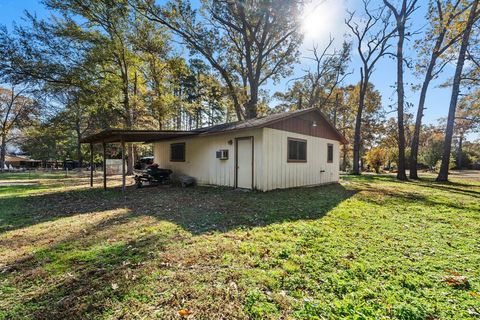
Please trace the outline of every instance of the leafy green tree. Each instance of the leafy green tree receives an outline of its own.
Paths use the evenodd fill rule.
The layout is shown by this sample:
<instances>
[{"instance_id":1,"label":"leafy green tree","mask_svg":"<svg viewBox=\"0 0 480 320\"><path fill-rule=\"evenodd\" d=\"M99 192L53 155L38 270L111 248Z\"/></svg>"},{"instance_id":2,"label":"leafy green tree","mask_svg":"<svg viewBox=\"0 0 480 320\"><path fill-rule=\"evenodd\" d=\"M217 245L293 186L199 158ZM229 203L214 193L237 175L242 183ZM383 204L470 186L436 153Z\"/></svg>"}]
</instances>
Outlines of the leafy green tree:
<instances>
[{"instance_id":1,"label":"leafy green tree","mask_svg":"<svg viewBox=\"0 0 480 320\"><path fill-rule=\"evenodd\" d=\"M460 99L455 119L454 133L456 145L456 154L455 158L456 168L461 169L466 165L463 160L465 159L465 154L463 151L463 145L466 137L469 133L480 132L480 89L478 89L474 92L465 96Z\"/></svg>"},{"instance_id":2,"label":"leafy green tree","mask_svg":"<svg viewBox=\"0 0 480 320\"><path fill-rule=\"evenodd\" d=\"M10 89L0 88L0 171L4 172L5 164L5 159L7 148L7 143L13 141L12 133L16 130L20 130L31 124L31 122L35 117L39 115L40 105L37 101L27 96L29 88L26 87L19 89L13 86Z\"/></svg>"},{"instance_id":3,"label":"leafy green tree","mask_svg":"<svg viewBox=\"0 0 480 320\"><path fill-rule=\"evenodd\" d=\"M471 4L463 33L457 61L455 73L452 86L452 92L445 134L445 139L441 165L436 181L448 181L448 176L452 141L454 129L455 117L457 106L461 80L467 51L469 44L471 32L474 24L480 15L480 11L478 8L479 0L473 0Z\"/></svg>"},{"instance_id":4,"label":"leafy green tree","mask_svg":"<svg viewBox=\"0 0 480 320\"><path fill-rule=\"evenodd\" d=\"M180 37L193 52L202 56L220 75L226 86L238 119L256 117L261 91L261 87L271 80L276 80L290 74L292 65L297 59L299 46L301 42L300 25L297 19L302 8L301 2L283 0L279 1L263 1L251 0L239 2L235 1L217 1L209 0L201 2L201 8L197 10L193 9L189 1L177 0L168 2L165 6L156 5L154 1L138 0L133 2L137 11L151 20L171 30L176 36Z\"/></svg>"},{"instance_id":5,"label":"leafy green tree","mask_svg":"<svg viewBox=\"0 0 480 320\"><path fill-rule=\"evenodd\" d=\"M64 28L67 38L80 39L89 39L93 46L88 52L88 59L95 62L97 69L105 80L108 80L119 87L122 97L121 103L123 108L121 114L124 129L135 129L137 114L139 105L137 100L138 78L138 60L135 55L131 39L135 37L135 21L127 1L89 0L44 0L47 8L59 12L69 28ZM127 146L127 173L133 173L133 146L130 142Z\"/></svg>"},{"instance_id":6,"label":"leafy green tree","mask_svg":"<svg viewBox=\"0 0 480 320\"><path fill-rule=\"evenodd\" d=\"M445 53L459 40L461 33L456 32L455 24L459 16L465 11L465 6L462 6L463 0L436 0L430 2L427 18L429 22L429 28L426 33L424 38L416 42L416 47L420 54L419 60L417 64L417 72L423 73L423 82L421 86L416 118L414 134L411 145L411 151L409 160L410 164L410 170L409 175L411 179L418 179L417 167L419 147L420 133L425 107L425 102L429 86L432 80L436 78L442 71L445 66L451 59L445 57Z\"/></svg>"},{"instance_id":7,"label":"leafy green tree","mask_svg":"<svg viewBox=\"0 0 480 320\"><path fill-rule=\"evenodd\" d=\"M22 137L18 144L22 151L28 154L35 159L44 161L53 160L74 159L76 152L75 136L70 128L64 126L65 122L60 118L64 113L60 113L58 117L53 118L43 122L39 122L21 131Z\"/></svg>"},{"instance_id":8,"label":"leafy green tree","mask_svg":"<svg viewBox=\"0 0 480 320\"><path fill-rule=\"evenodd\" d=\"M82 158L80 140L89 129L93 130L91 122L94 107L99 105L95 101L104 103L114 92L110 86L106 86L107 81L98 71L97 59L90 59L91 50L95 48L95 37L79 37L78 30L72 22L67 19L63 20L59 19L54 24L39 20L34 16L27 13L25 18L29 24L17 26L11 35L4 28L0 40L0 46L14 49L5 54L5 60L2 66L4 75L13 81L24 83L36 88L45 98L49 107L44 116L36 125L41 126L44 120L62 114L56 122L58 127L60 120L64 122L60 127L75 135L77 153L75 157L82 163ZM35 133L35 130L28 130L27 132ZM109 123L115 118L110 116Z\"/></svg>"},{"instance_id":9,"label":"leafy green tree","mask_svg":"<svg viewBox=\"0 0 480 320\"><path fill-rule=\"evenodd\" d=\"M376 147L371 149L366 153L366 160L367 164L374 168L374 169L377 174L380 173L380 168L384 165L387 158L387 151L384 149L380 147Z\"/></svg>"},{"instance_id":10,"label":"leafy green tree","mask_svg":"<svg viewBox=\"0 0 480 320\"><path fill-rule=\"evenodd\" d=\"M425 146L422 150L421 157L422 161L426 164L431 168L435 167L440 160L441 162L441 158L443 147L443 136L439 135L431 136L427 141Z\"/></svg>"}]
</instances>

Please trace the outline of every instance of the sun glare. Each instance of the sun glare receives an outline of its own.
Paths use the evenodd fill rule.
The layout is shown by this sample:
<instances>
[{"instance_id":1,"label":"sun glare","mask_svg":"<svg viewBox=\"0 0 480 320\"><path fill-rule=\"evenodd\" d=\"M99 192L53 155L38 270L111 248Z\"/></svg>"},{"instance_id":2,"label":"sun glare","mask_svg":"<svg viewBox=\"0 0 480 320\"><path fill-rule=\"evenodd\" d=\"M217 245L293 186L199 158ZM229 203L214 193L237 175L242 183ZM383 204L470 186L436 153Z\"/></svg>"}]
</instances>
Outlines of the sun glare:
<instances>
[{"instance_id":1,"label":"sun glare","mask_svg":"<svg viewBox=\"0 0 480 320\"><path fill-rule=\"evenodd\" d=\"M339 23L343 21L342 8L342 2L337 0L330 0L326 1L314 1L307 6L303 15L302 22L302 30L306 40L320 40L325 38L332 34L337 33L338 30L335 30Z\"/></svg>"}]
</instances>

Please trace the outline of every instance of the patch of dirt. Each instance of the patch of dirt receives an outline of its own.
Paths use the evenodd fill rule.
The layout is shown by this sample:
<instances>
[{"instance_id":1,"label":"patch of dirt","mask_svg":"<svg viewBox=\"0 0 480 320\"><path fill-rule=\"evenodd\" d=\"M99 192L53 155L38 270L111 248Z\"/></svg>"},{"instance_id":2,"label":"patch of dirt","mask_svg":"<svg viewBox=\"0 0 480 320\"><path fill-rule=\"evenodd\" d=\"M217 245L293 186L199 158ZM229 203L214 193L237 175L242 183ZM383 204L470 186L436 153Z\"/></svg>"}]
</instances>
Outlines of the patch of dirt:
<instances>
[{"instance_id":1,"label":"patch of dirt","mask_svg":"<svg viewBox=\"0 0 480 320\"><path fill-rule=\"evenodd\" d=\"M475 181L480 181L480 170L463 170L455 171L457 170L453 170L449 172L451 176L457 178L464 178L469 179Z\"/></svg>"},{"instance_id":2,"label":"patch of dirt","mask_svg":"<svg viewBox=\"0 0 480 320\"><path fill-rule=\"evenodd\" d=\"M10 181L6 182L4 181L0 181L0 187L5 186L9 187L10 186L32 186L37 185L40 183L37 181L32 181L28 182L20 181Z\"/></svg>"}]
</instances>

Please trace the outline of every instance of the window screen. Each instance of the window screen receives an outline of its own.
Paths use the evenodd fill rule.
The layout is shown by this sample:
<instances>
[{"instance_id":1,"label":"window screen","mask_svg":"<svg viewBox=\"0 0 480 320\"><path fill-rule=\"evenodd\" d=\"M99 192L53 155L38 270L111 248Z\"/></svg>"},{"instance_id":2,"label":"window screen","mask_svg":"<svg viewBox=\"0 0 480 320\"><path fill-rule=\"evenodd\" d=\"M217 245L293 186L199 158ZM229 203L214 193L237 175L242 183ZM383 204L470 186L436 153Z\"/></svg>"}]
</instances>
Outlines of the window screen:
<instances>
[{"instance_id":1,"label":"window screen","mask_svg":"<svg viewBox=\"0 0 480 320\"><path fill-rule=\"evenodd\" d=\"M288 161L295 162L306 162L307 160L307 144L306 140L293 139L289 138L288 141Z\"/></svg>"},{"instance_id":2,"label":"window screen","mask_svg":"<svg viewBox=\"0 0 480 320\"><path fill-rule=\"evenodd\" d=\"M328 144L327 147L327 162L331 163L332 161L333 163L333 144Z\"/></svg>"},{"instance_id":3,"label":"window screen","mask_svg":"<svg viewBox=\"0 0 480 320\"><path fill-rule=\"evenodd\" d=\"M181 162L185 161L185 143L174 143L170 145L170 161L177 162Z\"/></svg>"}]
</instances>

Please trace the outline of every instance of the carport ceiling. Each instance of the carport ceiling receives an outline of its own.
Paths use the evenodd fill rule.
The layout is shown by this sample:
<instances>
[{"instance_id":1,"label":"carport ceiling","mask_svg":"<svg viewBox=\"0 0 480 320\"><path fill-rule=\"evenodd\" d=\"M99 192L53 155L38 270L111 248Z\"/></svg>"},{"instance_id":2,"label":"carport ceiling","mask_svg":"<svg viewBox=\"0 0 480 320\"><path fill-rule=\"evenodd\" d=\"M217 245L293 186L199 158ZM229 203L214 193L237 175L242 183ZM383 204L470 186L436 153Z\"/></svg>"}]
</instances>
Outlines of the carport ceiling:
<instances>
[{"instance_id":1,"label":"carport ceiling","mask_svg":"<svg viewBox=\"0 0 480 320\"><path fill-rule=\"evenodd\" d=\"M167 130L131 130L113 129L109 129L89 136L81 139L81 143L106 143L129 142L148 142L159 141L159 140L176 138L194 135L198 135L200 132L185 131Z\"/></svg>"}]
</instances>

